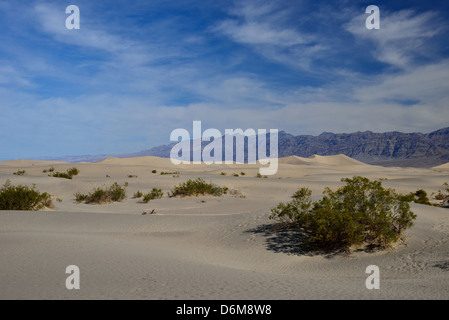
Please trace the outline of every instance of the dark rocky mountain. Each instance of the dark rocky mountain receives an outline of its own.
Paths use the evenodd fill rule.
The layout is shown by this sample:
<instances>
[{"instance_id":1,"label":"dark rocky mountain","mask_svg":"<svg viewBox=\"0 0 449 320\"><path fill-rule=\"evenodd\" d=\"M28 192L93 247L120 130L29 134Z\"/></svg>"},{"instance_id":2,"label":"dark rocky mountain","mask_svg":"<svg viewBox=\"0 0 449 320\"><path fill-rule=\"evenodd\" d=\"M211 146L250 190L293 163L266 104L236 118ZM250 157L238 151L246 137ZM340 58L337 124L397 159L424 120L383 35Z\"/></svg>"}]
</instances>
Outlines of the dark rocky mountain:
<instances>
[{"instance_id":1,"label":"dark rocky mountain","mask_svg":"<svg viewBox=\"0 0 449 320\"><path fill-rule=\"evenodd\" d=\"M278 142L279 146L279 157L284 157L294 155L302 157L309 157L316 154L324 156L342 154L366 163L387 166L431 167L449 162L449 127L426 134L420 133L405 133L397 132L375 133L370 131L350 133L334 133L324 132L318 136L304 135L294 136L283 131L279 132ZM119 155L119 157L142 156L151 156L169 157L172 144L153 148L134 154Z\"/></svg>"},{"instance_id":2,"label":"dark rocky mountain","mask_svg":"<svg viewBox=\"0 0 449 320\"><path fill-rule=\"evenodd\" d=\"M366 163L385 166L414 167L432 167L449 162L449 127L425 134L421 133L405 133L397 132L375 133L370 131L350 133L334 133L324 132L318 136L304 135L294 136L283 131L279 132L278 140L279 150L279 157L284 157L294 155L302 157L309 157L316 154L324 156L342 154ZM163 145L136 153L121 154L112 156L123 158L130 157L155 156L169 158L171 150L175 143ZM44 160L58 160L72 162L87 161L91 162L105 159L107 155L102 156L89 156L48 158ZM203 148L209 142L203 142Z\"/></svg>"},{"instance_id":3,"label":"dark rocky mountain","mask_svg":"<svg viewBox=\"0 0 449 320\"><path fill-rule=\"evenodd\" d=\"M428 134L416 133L386 132L388 133L375 133L368 131L345 134L323 133L318 136L294 136L284 133L279 136L279 157L285 156L294 155L304 157L308 157L315 154L322 155L327 155L344 154L350 157L367 163L388 166L399 166L430 167L449 162L449 128L444 128Z\"/></svg>"}]
</instances>

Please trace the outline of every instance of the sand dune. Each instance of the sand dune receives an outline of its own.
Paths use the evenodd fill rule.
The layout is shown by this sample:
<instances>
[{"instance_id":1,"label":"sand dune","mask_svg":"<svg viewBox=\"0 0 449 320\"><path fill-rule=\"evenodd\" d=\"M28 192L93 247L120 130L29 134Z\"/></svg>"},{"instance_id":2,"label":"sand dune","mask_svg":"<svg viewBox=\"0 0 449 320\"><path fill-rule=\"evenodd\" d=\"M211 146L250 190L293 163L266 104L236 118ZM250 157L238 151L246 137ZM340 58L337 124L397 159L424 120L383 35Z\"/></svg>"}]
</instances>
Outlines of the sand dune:
<instances>
[{"instance_id":1,"label":"sand dune","mask_svg":"<svg viewBox=\"0 0 449 320\"><path fill-rule=\"evenodd\" d=\"M297 156L291 156L279 159L279 163L297 165L305 165L322 164L330 166L355 166L353 165L367 166L367 164L356 160L346 156L347 155L340 154L339 155L327 156L323 156L315 155L308 158L305 158Z\"/></svg>"},{"instance_id":2,"label":"sand dune","mask_svg":"<svg viewBox=\"0 0 449 320\"><path fill-rule=\"evenodd\" d=\"M449 181L449 175L442 170L387 168L367 165L341 155L326 157L315 156L310 158L290 157L279 159L279 173L266 179L257 178L258 165L173 165L168 158L147 157L123 159L109 158L97 163L73 163L20 160L0 162L0 184L10 178L13 184L35 185L39 190L48 192L63 200L55 203L56 208L38 212L0 211L0 299L447 299L449 288L449 209L413 204L413 210L418 216L416 224L407 234L407 245L399 245L387 251L374 253L354 252L351 256L339 255L331 257L304 254L292 239L294 233L271 231L270 209L282 201L289 201L298 187L306 186L312 189L315 197L320 197L324 187L338 187L342 177L361 175L373 178L389 178L383 183L402 192L411 192L423 187L429 193L438 191L444 181ZM138 190L145 192L156 186L166 192L179 183L195 177L240 190L244 198L227 195L222 197L164 198L144 204L131 197ZM111 185L114 181L130 184L127 188L128 198L120 203L101 205L76 204L73 193L92 191L94 187ZM65 287L67 265L78 265L81 273L81 289L69 291ZM381 290L368 290L365 286L367 265L378 265L381 273ZM81 173L71 180L50 177L42 171L51 166L62 172L75 165ZM179 175L160 175L160 171L180 171ZM18 169L27 170L24 176L12 175ZM231 174L245 172L237 178ZM154 210L154 214L141 214Z\"/></svg>"},{"instance_id":3,"label":"sand dune","mask_svg":"<svg viewBox=\"0 0 449 320\"><path fill-rule=\"evenodd\" d=\"M432 169L437 170L449 170L449 161L448 163L433 167Z\"/></svg>"},{"instance_id":4,"label":"sand dune","mask_svg":"<svg viewBox=\"0 0 449 320\"><path fill-rule=\"evenodd\" d=\"M283 164L300 165L308 165L312 163L313 161L309 158L304 158L297 156L291 156L287 157L281 158L279 160L279 163Z\"/></svg>"},{"instance_id":5,"label":"sand dune","mask_svg":"<svg viewBox=\"0 0 449 320\"><path fill-rule=\"evenodd\" d=\"M345 166L362 165L366 165L365 163L358 161L347 156L342 154L338 154L340 155L327 156L323 156L315 155L310 158L311 159L316 162L329 165L336 166Z\"/></svg>"}]
</instances>

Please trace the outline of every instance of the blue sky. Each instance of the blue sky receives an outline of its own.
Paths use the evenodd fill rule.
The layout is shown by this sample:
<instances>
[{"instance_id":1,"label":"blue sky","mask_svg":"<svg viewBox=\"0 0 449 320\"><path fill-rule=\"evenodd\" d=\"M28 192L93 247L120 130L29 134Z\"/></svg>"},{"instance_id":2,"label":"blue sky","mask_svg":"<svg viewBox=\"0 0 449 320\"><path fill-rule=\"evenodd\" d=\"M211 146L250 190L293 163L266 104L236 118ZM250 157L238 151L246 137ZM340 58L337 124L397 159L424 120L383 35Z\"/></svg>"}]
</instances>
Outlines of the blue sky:
<instances>
[{"instance_id":1,"label":"blue sky","mask_svg":"<svg viewBox=\"0 0 449 320\"><path fill-rule=\"evenodd\" d=\"M204 128L216 128L223 132L227 128L279 129L294 134L319 134L324 131L333 132L376 131L429 132L449 125L449 1L258 1L115 1L10 1L0 0L0 160L35 157L135 152L168 143L171 131L177 128L192 130L192 121L201 120ZM80 30L67 30L65 8L71 4L79 6L81 21ZM367 5L379 5L381 30L368 30L365 26Z\"/></svg>"}]
</instances>

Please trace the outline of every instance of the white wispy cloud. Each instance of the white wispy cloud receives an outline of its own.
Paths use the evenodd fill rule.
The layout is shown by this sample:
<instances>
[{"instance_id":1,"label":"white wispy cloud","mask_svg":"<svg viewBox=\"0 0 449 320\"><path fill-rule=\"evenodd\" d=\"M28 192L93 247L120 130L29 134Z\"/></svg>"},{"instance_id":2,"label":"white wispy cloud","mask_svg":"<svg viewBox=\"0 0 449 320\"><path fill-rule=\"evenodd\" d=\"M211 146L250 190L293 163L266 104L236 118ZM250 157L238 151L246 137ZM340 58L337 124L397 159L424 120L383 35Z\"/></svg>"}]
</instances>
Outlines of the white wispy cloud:
<instances>
[{"instance_id":1,"label":"white wispy cloud","mask_svg":"<svg viewBox=\"0 0 449 320\"><path fill-rule=\"evenodd\" d=\"M42 28L43 31L49 33L59 41L66 43L84 47L87 47L113 53L115 52L128 50L133 45L130 41L111 34L102 30L94 29L91 24L84 22L85 19L83 19L82 27L78 30L70 30L66 28L65 21L68 16L65 12L64 7L49 3L44 3L38 2L32 9L33 15L37 20Z\"/></svg>"},{"instance_id":2,"label":"white wispy cloud","mask_svg":"<svg viewBox=\"0 0 449 320\"><path fill-rule=\"evenodd\" d=\"M223 20L218 23L211 29L212 31L230 38L234 42L253 47L256 52L268 59L286 65L304 69L310 69L311 57L327 49L325 44L319 42L314 34L308 33L286 22L291 20L292 13L287 9L283 8L281 3L262 1L253 1L237 2L229 11L230 18Z\"/></svg>"},{"instance_id":3,"label":"white wispy cloud","mask_svg":"<svg viewBox=\"0 0 449 320\"><path fill-rule=\"evenodd\" d=\"M373 57L383 62L402 68L413 63L419 58L434 58L436 48L431 42L432 38L443 32L446 26L442 24L438 15L436 12L425 12L417 13L411 10L402 10L402 11L391 13L381 11L381 28L378 30L369 30L360 27L368 15L360 15L346 25L347 30L359 38L371 41L374 45Z\"/></svg>"}]
</instances>

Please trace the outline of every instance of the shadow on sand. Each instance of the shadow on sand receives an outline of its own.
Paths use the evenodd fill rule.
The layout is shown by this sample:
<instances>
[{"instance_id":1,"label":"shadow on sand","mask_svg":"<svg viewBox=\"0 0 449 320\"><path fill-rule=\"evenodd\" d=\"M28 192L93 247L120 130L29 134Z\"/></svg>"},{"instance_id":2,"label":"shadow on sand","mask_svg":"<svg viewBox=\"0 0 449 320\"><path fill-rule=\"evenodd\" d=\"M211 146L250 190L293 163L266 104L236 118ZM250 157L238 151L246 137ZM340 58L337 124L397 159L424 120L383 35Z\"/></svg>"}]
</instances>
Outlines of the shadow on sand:
<instances>
[{"instance_id":1,"label":"shadow on sand","mask_svg":"<svg viewBox=\"0 0 449 320\"><path fill-rule=\"evenodd\" d=\"M284 253L290 255L304 255L311 256L322 255L329 259L340 254L344 254L344 251L340 250L335 250L313 249L307 247L305 243L306 237L303 231L298 228L293 227L280 223L273 224L264 224L254 228L246 230L245 233L257 234L265 237L266 249L278 253Z\"/></svg>"},{"instance_id":2,"label":"shadow on sand","mask_svg":"<svg viewBox=\"0 0 449 320\"><path fill-rule=\"evenodd\" d=\"M434 265L434 267L439 268L444 271L449 271L449 261L445 261L438 263Z\"/></svg>"},{"instance_id":3,"label":"shadow on sand","mask_svg":"<svg viewBox=\"0 0 449 320\"><path fill-rule=\"evenodd\" d=\"M280 223L275 223L273 224L264 224L254 228L246 230L245 233L248 233L262 235L265 239L266 249L278 253L282 253L290 255L299 255L315 256L320 255L326 258L332 258L338 255L349 255L353 252L359 252L363 251L368 253L372 253L383 249L377 246L368 245L361 248L352 248L352 250L321 248L315 247L311 248L306 245L306 234L301 229Z\"/></svg>"}]
</instances>

